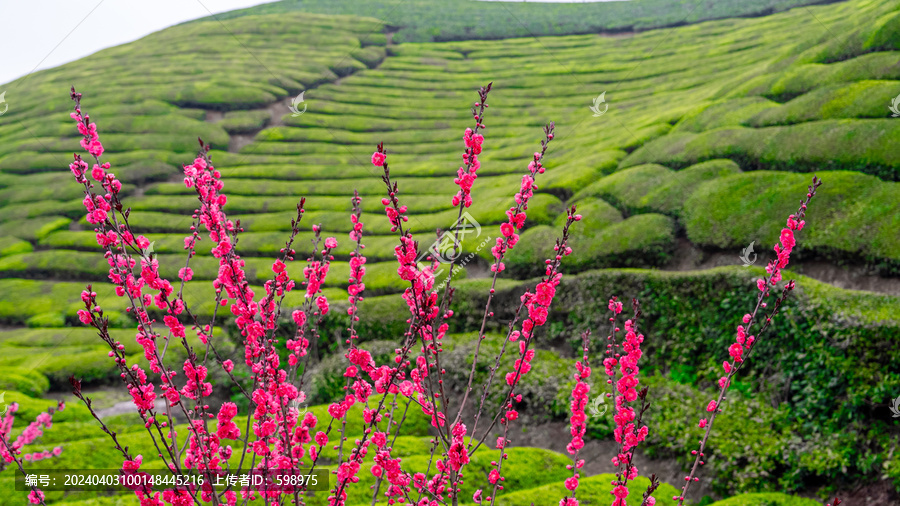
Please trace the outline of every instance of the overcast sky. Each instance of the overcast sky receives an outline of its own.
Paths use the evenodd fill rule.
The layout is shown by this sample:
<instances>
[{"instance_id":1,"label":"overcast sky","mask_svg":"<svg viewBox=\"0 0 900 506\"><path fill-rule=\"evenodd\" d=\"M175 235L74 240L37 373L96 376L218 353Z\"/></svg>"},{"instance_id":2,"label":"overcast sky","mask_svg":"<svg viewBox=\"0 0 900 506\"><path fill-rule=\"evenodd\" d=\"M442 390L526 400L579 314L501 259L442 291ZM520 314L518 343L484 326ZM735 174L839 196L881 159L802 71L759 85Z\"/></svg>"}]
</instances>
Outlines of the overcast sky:
<instances>
[{"instance_id":1,"label":"overcast sky","mask_svg":"<svg viewBox=\"0 0 900 506\"><path fill-rule=\"evenodd\" d=\"M133 41L158 30L186 21L218 13L269 2L262 0L45 0L6 1L2 7L3 23L0 27L0 46L3 50L0 57L0 86L36 70L49 68L81 58L102 49ZM539 0L543 2L558 2L611 1L606 0Z\"/></svg>"},{"instance_id":2,"label":"overcast sky","mask_svg":"<svg viewBox=\"0 0 900 506\"><path fill-rule=\"evenodd\" d=\"M215 13L267 3L263 0L54 0L3 1L0 34L0 86L35 70L49 68L81 58L102 49L132 41L169 26Z\"/></svg>"}]
</instances>

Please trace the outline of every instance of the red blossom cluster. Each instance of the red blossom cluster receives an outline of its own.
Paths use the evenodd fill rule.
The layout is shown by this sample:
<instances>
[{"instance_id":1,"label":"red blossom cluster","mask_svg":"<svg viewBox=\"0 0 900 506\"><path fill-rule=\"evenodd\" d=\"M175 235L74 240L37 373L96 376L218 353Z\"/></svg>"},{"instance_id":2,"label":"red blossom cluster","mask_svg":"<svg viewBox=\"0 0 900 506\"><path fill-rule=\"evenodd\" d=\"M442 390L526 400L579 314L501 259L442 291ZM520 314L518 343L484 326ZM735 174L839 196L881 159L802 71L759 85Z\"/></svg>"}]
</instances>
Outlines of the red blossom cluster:
<instances>
[{"instance_id":1,"label":"red blossom cluster","mask_svg":"<svg viewBox=\"0 0 900 506\"><path fill-rule=\"evenodd\" d=\"M577 381L571 392L572 400L570 404L570 433L572 438L567 447L567 452L573 456L573 464L567 466L567 469L572 471L573 475L565 480L564 487L571 492L571 496L562 498L558 506L579 506L579 502L576 497L576 491L579 486L580 474L578 470L583 468L585 461L578 458L580 450L584 447L584 438L587 426L587 417L585 409L589 402L589 394L592 387L586 381L590 376L592 371L589 364L590 340L590 331L585 331L582 335L582 359L575 363L576 373L572 377Z\"/></svg>"},{"instance_id":2,"label":"red blossom cluster","mask_svg":"<svg viewBox=\"0 0 900 506\"><path fill-rule=\"evenodd\" d=\"M491 490L477 490L471 499L477 504L493 504L504 487L503 464L508 458L510 424L520 418L521 380L531 371L536 355L536 332L547 324L560 289L562 261L571 253L569 228L580 219L573 205L540 282L522 294L480 393L467 411L480 351L504 257L518 240L549 143L553 138L553 122L545 127L540 151L534 153L493 248L493 274L467 384L460 400L448 397L442 364L443 338L450 328L453 263L442 294L434 285L439 259L422 262L398 184L391 180L387 152L380 143L371 158L372 165L383 168L386 195L381 202L398 240L395 250L398 277L408 284L402 296L409 310L406 329L390 362L377 365L371 353L359 346L358 313L365 286L364 228L358 192L351 198L350 269L347 292L348 333L344 337L344 394L328 405L325 423L297 408L307 399L303 389L313 344L322 342L319 328L331 305L322 292L338 243L335 237L323 237L321 225L313 225L312 251L302 272L303 304L289 312L284 306L285 296L296 287L288 269L296 254L292 244L300 229L305 200L299 201L290 236L273 264L261 298L254 294L237 247L242 227L228 218L222 177L201 140L200 154L184 168L184 184L195 191L199 202L190 233L184 240L187 259L174 285L161 276L151 241L133 231L120 198L121 184L100 159L103 152L96 125L81 113L80 94L71 91L82 144L95 160L92 170L77 154L70 168L85 192L84 205L109 265L109 276L137 323L136 341L142 346L153 377L136 364L128 364L123 344L110 338L105 315L89 285L82 295L81 321L96 328L105 342L162 461L175 475L193 469L209 472L226 468L239 471L245 466L259 470L315 469L328 444L338 451L334 479L328 498L329 505L343 506L368 457L375 480L373 500L382 492L388 503L433 506L457 502L465 471L482 444L499 428L502 433L494 445L499 454L486 473ZM629 484L639 473L631 461L636 446L647 437L648 427L641 424L648 389L637 390L643 335L638 333L639 306L635 300L635 316L624 323L624 339L618 344L616 321L624 306L614 298L609 301L612 328L603 363L615 396L614 433L620 448L612 462L619 470L613 485L613 506L625 506ZM235 505L238 499L262 498L269 504L301 504L305 486L285 488L246 487L218 491L206 486L159 490L146 486L134 488L143 506L208 502ZM571 394L570 441L566 448L573 458L560 506L575 506L584 460L577 457L585 442L590 387L589 338L585 332ZM190 264L202 239L201 227L210 241L209 252L220 264L212 284L217 310L209 321L201 321L183 300L184 285L195 277ZM473 113L476 126L465 130L463 162L454 181L460 188L452 201L461 216L472 204L471 193L480 164L488 86L481 89ZM413 403L432 420L431 456L426 470L407 469L392 447ZM237 380L234 363L217 350L216 317L229 309L242 339L248 381ZM208 404L213 391L210 362L219 366L250 403L246 430L237 425L238 405L227 401L216 410ZM776 284L794 245L793 231L802 229L805 206L788 220L759 300ZM754 344L754 337L748 335L756 310L739 327L731 364L727 363L722 392ZM140 473L144 457L132 455L101 422L123 457L123 472ZM361 437L347 441L348 413L357 408L363 413ZM177 368L166 364L166 349L177 342L185 348L188 357ZM279 328L294 323L293 337L285 340L286 361L279 352ZM187 435L178 436L172 424L175 411L188 422ZM640 505L653 506L656 482L653 478ZM82 395L79 381L71 379L76 395L91 409L90 400ZM709 407L712 416L700 426L710 427L723 396ZM501 370L506 353L514 354L512 370ZM241 441L240 460L227 441ZM203 346L197 349L187 339L193 332ZM457 219L455 247L459 247L460 224ZM628 405L640 399L640 410Z\"/></svg>"},{"instance_id":3,"label":"red blossom cluster","mask_svg":"<svg viewBox=\"0 0 900 506\"><path fill-rule=\"evenodd\" d=\"M65 407L64 402L60 401L57 406L37 415L36 419L23 429L14 441L10 442L11 434L15 419L15 414L19 408L18 403L12 403L6 407L5 413L0 414L0 471L4 470L10 464L14 462L18 465L20 470L24 473L23 462L35 462L58 456L63 452L62 447L57 446L50 450L26 453L23 454L22 449L43 435L43 430L51 428L52 424L52 417L55 411L63 411ZM43 504L44 496L43 492L36 487L32 487L27 500L32 504Z\"/></svg>"},{"instance_id":4,"label":"red blossom cluster","mask_svg":"<svg viewBox=\"0 0 900 506\"><path fill-rule=\"evenodd\" d=\"M699 442L699 449L690 451L695 459L689 475L684 477L685 481L681 494L672 498L681 506L685 499L685 495L691 484L700 481L696 474L699 467L705 464L705 448L711 432L715 418L722 412L722 403L725 399L733 377L741 368L761 335L767 330L788 294L796 287L793 279L784 285L781 296L775 299L771 312L762 319L760 327L756 335L749 335L757 320L757 313L769 306L765 300L770 294L770 289L776 286L782 279L781 271L788 265L791 253L796 244L795 232L801 231L805 225L805 214L809 203L816 193L817 188L821 185L821 180L814 175L805 199L801 201L797 213L789 216L779 236L779 243L773 247L776 258L768 262L766 269L768 276L757 280L758 294L756 306L753 311L742 316L740 325L736 327L735 341L727 348L731 361L724 361L722 365L725 374L718 379L719 393L716 399L710 400L706 407L708 416L699 420L697 428L704 429L704 433Z\"/></svg>"},{"instance_id":5,"label":"red blossom cluster","mask_svg":"<svg viewBox=\"0 0 900 506\"><path fill-rule=\"evenodd\" d=\"M478 156L482 151L482 145L485 137L478 131L487 127L483 124L484 110L489 106L486 102L487 96L491 89L493 83L490 83L479 91L479 102L475 102L472 112L476 124L474 129L470 128L466 129L463 137L466 149L462 156L464 166L459 167L454 183L460 187L459 191L452 199L452 204L455 208L461 204L467 208L472 205L471 191L477 176L477 171L480 167Z\"/></svg>"}]
</instances>

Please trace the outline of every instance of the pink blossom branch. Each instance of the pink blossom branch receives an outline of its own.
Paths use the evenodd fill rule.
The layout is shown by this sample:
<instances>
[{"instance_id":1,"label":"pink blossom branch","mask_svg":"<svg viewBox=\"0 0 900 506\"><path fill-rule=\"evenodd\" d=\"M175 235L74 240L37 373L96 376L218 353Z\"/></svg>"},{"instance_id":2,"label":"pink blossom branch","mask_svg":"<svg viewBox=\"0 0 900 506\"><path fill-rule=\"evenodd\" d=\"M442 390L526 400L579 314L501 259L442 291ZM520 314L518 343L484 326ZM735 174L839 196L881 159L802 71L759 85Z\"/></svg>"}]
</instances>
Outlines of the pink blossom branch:
<instances>
[{"instance_id":1,"label":"pink blossom branch","mask_svg":"<svg viewBox=\"0 0 900 506\"><path fill-rule=\"evenodd\" d=\"M514 364L515 370L506 374L506 382L509 387L491 423L470 453L473 453L481 445L495 424L503 417L504 423L507 419L514 420L519 415L512 407L512 401L515 397L515 389L521 377L529 372L531 368L530 363L536 353L528 348L534 342L534 331L544 325L549 315L549 310L556 293L556 289L562 278L560 270L562 259L572 253L572 249L568 246L570 226L583 218L575 212L577 207L573 205L567 211L567 220L563 228L562 237L557 239L554 247L555 257L546 260L545 278L536 286L534 294L527 292L522 296L522 303L528 310L528 317L522 322L522 331L512 331L506 341L519 341L519 357ZM504 405L508 407L508 412L503 410Z\"/></svg>"},{"instance_id":2,"label":"pink blossom branch","mask_svg":"<svg viewBox=\"0 0 900 506\"><path fill-rule=\"evenodd\" d=\"M576 363L576 373L572 376L577 382L571 393L572 400L570 404L570 432L572 439L568 446L568 451L572 455L573 463L566 468L572 471L572 476L565 480L564 486L572 492L568 497L564 497L560 502L560 506L578 506L576 495L580 476L578 472L584 465L584 460L578 458L580 450L583 446L583 438L586 432L586 419L585 408L588 404L590 385L584 381L591 375L589 360L590 329L582 332L582 359Z\"/></svg>"},{"instance_id":3,"label":"pink blossom branch","mask_svg":"<svg viewBox=\"0 0 900 506\"><path fill-rule=\"evenodd\" d=\"M710 402L706 409L710 414L708 419L700 419L699 428L706 428L698 449L691 452L695 459L690 472L685 478L685 484L680 495L672 498L677 501L678 506L682 506L691 484L700 480L696 475L699 467L704 464L705 450L716 417L721 411L721 407L732 379L743 366L757 341L753 335L747 336L756 321L757 312L766 306L764 299L769 293L770 287L774 287L781 279L781 270L788 264L792 250L796 244L794 231L800 232L805 224L804 218L808 204L815 195L817 189L822 183L818 177L813 176L812 183L808 188L805 200L801 201L797 214L788 216L786 226L780 233L780 245L776 244L774 248L777 258L769 262L766 268L768 275L756 281L760 292L757 298L757 303L752 313L743 315L743 323L748 325L746 329L741 324L737 328L736 341L728 348L732 361L723 363L725 375L718 380L720 389L716 399ZM772 312L767 316L757 335L762 336L770 325L780 306L795 287L795 283L792 279L785 286L780 297L776 299Z\"/></svg>"},{"instance_id":4,"label":"pink blossom branch","mask_svg":"<svg viewBox=\"0 0 900 506\"><path fill-rule=\"evenodd\" d=\"M555 137L553 133L555 125L553 121L544 127L545 139L541 141L541 152L534 152L534 157L528 167L529 173L523 176L520 191L514 195L516 204L507 211L509 221L501 226L501 237L497 237L496 244L492 249L495 260L491 267L493 273L491 286L486 303L473 357L473 361L466 387L456 417L454 424L461 419L469 394L472 390L472 385L478 360L481 342L485 339L485 331L488 318L493 315L490 308L499 274L505 269L503 262L506 254L518 242L519 236L516 232L524 227L528 202L537 186L535 184L536 175L545 172L542 162L550 141ZM505 350L505 346L498 356L498 362Z\"/></svg>"},{"instance_id":5,"label":"pink blossom branch","mask_svg":"<svg viewBox=\"0 0 900 506\"><path fill-rule=\"evenodd\" d=\"M127 222L130 210L124 210L119 198L121 184L114 175L106 172L110 166L99 161L103 151L95 123L81 112L81 95L72 88L71 97L76 104L72 115L83 137L81 144L93 157L96 162L90 172L92 177L102 184L107 193L101 196L92 191L93 185L85 176L87 165L77 154L70 168L78 182L83 184L85 196L84 204L88 212L87 221L97 225L97 242L106 250L110 268L110 279L117 284L117 296L128 296L130 307L138 320L140 332L138 342L143 345L152 370L162 375L164 388L168 387L174 374L163 363L154 341L158 334L154 333L146 308L152 301L150 294L140 295L143 283L158 291L155 303L161 308L167 308L169 313L164 319L173 335L181 337L188 352L188 362L194 367L194 355L184 339L183 327L174 316L183 311L184 303L168 305L167 297L173 289L170 283L157 275L157 263L148 249L149 243L143 236L134 239ZM151 438L156 439L149 427L153 426L163 439L162 429L154 414L154 399L153 384L146 381L146 374L135 364L127 370L121 343L115 343L106 335L104 339L112 348L110 356L115 358ZM87 308L78 312L83 323L92 325L100 331L102 338L106 328L106 321L102 317L102 310L96 306L95 295L89 290L81 294ZM138 284L130 270L136 265L126 247L130 248L141 257L141 278ZM174 461L173 472L181 473L173 429L169 430L174 444L166 447ZM180 405L187 420L191 418L184 406ZM190 428L196 438L198 429L192 425ZM167 419L172 419L167 401ZM117 247L120 255L112 248Z\"/></svg>"},{"instance_id":6,"label":"pink blossom branch","mask_svg":"<svg viewBox=\"0 0 900 506\"><path fill-rule=\"evenodd\" d=\"M4 456L9 454L12 458L6 463L15 462L21 473L27 476L21 460L15 457L16 450L9 444L5 437L0 437L0 441L3 445ZM34 485L30 485L31 491L28 497L30 504L38 504L46 506L45 497L42 491Z\"/></svg>"},{"instance_id":7,"label":"pink blossom branch","mask_svg":"<svg viewBox=\"0 0 900 506\"><path fill-rule=\"evenodd\" d=\"M38 415L20 434L13 443L9 442L11 432L14 422L15 414L20 406L16 403L10 404L0 423L0 441L3 445L0 449L0 473L11 463L15 463L22 474L27 476L23 466L23 461L37 461L58 456L62 453L62 448L58 446L51 451L34 452L24 454L21 459L17 457L23 447L31 443L42 435L43 429L52 427L52 417L55 411L62 411L65 407L64 402L60 401L55 410L51 407L45 412ZM28 497L30 504L45 504L43 492L36 486L30 485L31 491Z\"/></svg>"}]
</instances>

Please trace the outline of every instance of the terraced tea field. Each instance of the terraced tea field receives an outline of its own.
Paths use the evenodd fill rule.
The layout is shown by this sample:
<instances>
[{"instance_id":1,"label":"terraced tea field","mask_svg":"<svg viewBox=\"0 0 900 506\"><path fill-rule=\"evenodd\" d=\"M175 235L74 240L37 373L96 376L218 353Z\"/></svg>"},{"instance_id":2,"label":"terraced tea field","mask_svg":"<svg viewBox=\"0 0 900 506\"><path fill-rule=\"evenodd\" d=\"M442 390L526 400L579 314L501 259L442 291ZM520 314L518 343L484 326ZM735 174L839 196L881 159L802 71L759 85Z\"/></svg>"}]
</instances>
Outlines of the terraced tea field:
<instances>
[{"instance_id":1,"label":"terraced tea field","mask_svg":"<svg viewBox=\"0 0 900 506\"><path fill-rule=\"evenodd\" d=\"M117 380L102 344L77 322L80 291L92 282L135 361L143 360L132 327L106 280L108 268L83 213L81 190L66 167L79 148L67 93L72 83L85 95L84 108L98 125L112 170L124 183L133 226L153 240L162 271L173 275L184 263L183 246L197 198L183 183L180 166L194 159L197 135L213 146L212 159L225 178L229 212L245 227L238 246L257 294L270 275L271 260L289 234L298 199L307 197L299 251L305 251L315 222L340 242L325 293L337 306L347 297L351 191L362 195L368 260L360 333L389 354L406 318L392 250L397 241L380 203L385 187L369 160L376 144L384 142L402 203L410 208L410 226L424 248L457 218L450 199L477 88L492 81L481 166L468 211L481 232L461 243L464 255L472 255L455 301L460 310L482 306L490 246L548 121L557 124L521 241L511 253L497 299L512 304L527 279L540 273L571 203L585 216L574 234L563 299L541 350L548 371L533 375L525 396L533 425L558 423L566 416L573 341L586 324L602 321L601 301L614 292L642 297L650 360L646 366L660 415L646 455L684 463L694 436L694 400L705 398L733 333L733 315L756 299L749 290L761 267L742 268L738 253L755 242L761 265L814 172L824 180L795 256L799 289L732 397L713 446L709 470L721 485L703 491L720 496L755 491L812 493L824 488L887 482L900 489L900 455L891 449L900 427L889 419L886 400L900 394L900 123L887 107L900 92L900 12L895 2L855 0L750 18L735 18L614 36L593 34L437 42L396 42L428 39L416 25L399 31L389 19L312 14L299 2L180 25L66 65L34 74L5 86L9 110L0 119L0 320L0 390L36 414L41 397L59 393L72 373L97 386ZM48 465L67 467L89 454L111 464L115 457L83 411L74 406L56 425L91 434L68 439L49 430L43 444L65 443L63 456ZM342 394L340 373L331 356L317 365L313 401L323 404ZM526 504L557 496L563 477L549 474L523 491L506 494L500 504ZM219 268L204 245L186 299L208 297ZM525 481L534 466L563 458L550 450L520 448L515 468ZM398 439L402 455L425 460L424 430ZM846 269L868 272L844 286L877 288L878 292L855 292L827 284ZM806 504L801 498L748 496L725 504ZM471 336L457 333L454 359L459 370L466 370ZM592 477L589 496L607 500L609 476ZM119 504L113 500L56 496L55 504ZM339 335L347 322L334 310L323 335ZM595 420L591 435L599 440L612 434L610 420ZM303 90L302 115L288 107ZM505 326L505 310L498 310L491 329ZM202 316L213 314L212 303L191 308ZM473 322L457 321L454 332L471 331ZM294 292L286 304L298 306L303 295ZM329 13L345 10L347 2L334 2ZM0 477L0 495L12 484ZM676 485L680 470L664 477Z\"/></svg>"},{"instance_id":2,"label":"terraced tea field","mask_svg":"<svg viewBox=\"0 0 900 506\"><path fill-rule=\"evenodd\" d=\"M397 42L421 42L542 36L605 32L617 33L638 31L723 18L761 16L783 11L798 6L822 3L808 0L722 0L701 4L687 0L634 0L597 3L572 3L498 2L485 2L478 0L450 0L439 2L424 0L333 0L326 3L304 0L284 0L218 14L210 17L221 20L256 14L271 14L300 11L324 14L363 15L377 18L398 29Z\"/></svg>"}]
</instances>

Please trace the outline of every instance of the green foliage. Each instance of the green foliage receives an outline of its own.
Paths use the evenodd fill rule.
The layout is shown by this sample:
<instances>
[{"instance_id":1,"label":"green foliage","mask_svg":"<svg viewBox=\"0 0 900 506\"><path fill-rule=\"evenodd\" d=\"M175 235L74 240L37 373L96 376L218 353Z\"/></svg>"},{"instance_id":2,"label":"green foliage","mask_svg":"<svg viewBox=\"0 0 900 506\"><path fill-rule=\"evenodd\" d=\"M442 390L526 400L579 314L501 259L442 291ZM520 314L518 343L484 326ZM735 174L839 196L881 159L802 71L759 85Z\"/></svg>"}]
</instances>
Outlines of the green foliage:
<instances>
[{"instance_id":1,"label":"green foliage","mask_svg":"<svg viewBox=\"0 0 900 506\"><path fill-rule=\"evenodd\" d=\"M216 15L217 20L259 14L286 13L299 10L327 14L349 14L376 17L401 28L393 39L398 42L448 41L472 39L495 39L544 35L560 35L576 33L623 32L690 23L711 19L767 14L810 3L800 0L784 0L773 2L749 2L723 1L710 6L702 12L692 11L686 2L645 1L627 5L612 3L595 6L573 4L538 6L514 3L508 5L478 4L471 0L454 0L438 4L422 0L405 3L403 9L397 9L394 4L367 0L337 0L325 4L301 0L287 0ZM497 19L515 18L515 23L497 23Z\"/></svg>"},{"instance_id":2,"label":"green foliage","mask_svg":"<svg viewBox=\"0 0 900 506\"><path fill-rule=\"evenodd\" d=\"M891 126L890 119L845 120L827 120L763 128L724 128L697 134L684 133L662 137L638 149L621 163L625 167L648 163L661 163L678 168L716 158L730 158L738 163L743 170L765 169L804 172L827 170L853 170L891 181L900 179L900 160L889 147L900 142L900 132Z\"/></svg>"},{"instance_id":3,"label":"green foliage","mask_svg":"<svg viewBox=\"0 0 900 506\"><path fill-rule=\"evenodd\" d=\"M0 391L4 391L11 390L19 392L31 397L39 397L46 393L49 388L49 382L43 374L32 369L12 367L3 367L0 370ZM0 406L0 409L5 409L5 406ZM6 401L7 405L11 401Z\"/></svg>"},{"instance_id":4,"label":"green foliage","mask_svg":"<svg viewBox=\"0 0 900 506\"><path fill-rule=\"evenodd\" d=\"M532 370L521 378L517 392L522 395L522 401L516 405L528 419L524 423L538 423L557 418L568 411L568 400L556 398L562 386L571 375L573 364L553 351L545 349L537 349ZM477 342L477 333L447 335L444 340L444 352L441 359L442 366L447 372L446 379L455 385L466 385L472 368L473 356ZM489 367L494 367L494 358L499 352L504 343L506 334L488 334L479 347L480 358L476 368L473 384L479 385L486 384L490 372ZM489 393L486 406L500 405L507 391L507 386L500 373ZM499 371L515 371L514 362L519 356L516 351L509 349L501 361Z\"/></svg>"},{"instance_id":5,"label":"green foliage","mask_svg":"<svg viewBox=\"0 0 900 506\"><path fill-rule=\"evenodd\" d=\"M755 493L743 494L712 503L708 506L817 506L822 504L812 499L793 496L787 494L775 492L768 492L766 493Z\"/></svg>"},{"instance_id":6,"label":"green foliage","mask_svg":"<svg viewBox=\"0 0 900 506\"><path fill-rule=\"evenodd\" d=\"M12 236L2 236L0 239L0 257L30 252L33 251L33 246L27 241L22 240Z\"/></svg>"},{"instance_id":7,"label":"green foliage","mask_svg":"<svg viewBox=\"0 0 900 506\"><path fill-rule=\"evenodd\" d=\"M722 94L732 97L751 95L762 95L780 102L784 102L822 86L868 80L896 80L900 75L900 71L893 64L895 57L891 52L875 52L833 63L826 64L818 63L804 63L800 61L786 69L781 69L776 73L755 76L755 78L728 90L722 90Z\"/></svg>"},{"instance_id":8,"label":"green foliage","mask_svg":"<svg viewBox=\"0 0 900 506\"><path fill-rule=\"evenodd\" d=\"M802 256L820 254L841 261L864 261L886 274L898 272L900 257L900 238L895 232L900 226L900 184L882 182L873 177L850 172L834 171L823 176L826 181L820 188L810 210L807 227L800 234L798 253ZM771 220L768 216L786 216L797 211L796 196L804 193L810 181L805 175L759 171L730 176L705 183L685 202L685 222L688 238L696 244L725 248L743 247L755 240L759 244L774 244L784 224Z\"/></svg>"},{"instance_id":9,"label":"green foliage","mask_svg":"<svg viewBox=\"0 0 900 506\"><path fill-rule=\"evenodd\" d=\"M34 328L46 328L65 327L66 323L65 314L58 312L48 312L35 315L26 320L26 326Z\"/></svg>"},{"instance_id":10,"label":"green foliage","mask_svg":"<svg viewBox=\"0 0 900 506\"><path fill-rule=\"evenodd\" d=\"M635 208L633 202L637 202L649 192L668 181L672 176L672 171L660 165L654 164L648 164L629 168L602 178L581 190L573 197L574 202L589 197L599 197L626 211Z\"/></svg>"},{"instance_id":11,"label":"green foliage","mask_svg":"<svg viewBox=\"0 0 900 506\"><path fill-rule=\"evenodd\" d=\"M633 204L633 208L658 212L683 219L684 203L703 182L717 179L740 173L739 167L732 160L722 160L712 160L693 165L674 173L664 182L656 186Z\"/></svg>"},{"instance_id":12,"label":"green foliage","mask_svg":"<svg viewBox=\"0 0 900 506\"><path fill-rule=\"evenodd\" d=\"M35 278L49 278L59 280L97 280L107 275L110 266L99 253L54 249L0 258L0 277ZM409 284L396 276L396 264L392 262L379 262L373 261L366 264L365 284L367 293L373 295L402 292ZM219 261L211 256L199 255L191 259L190 266L193 270L193 283L187 286L202 293L203 286L209 287L218 274ZM263 257L246 257L245 262L245 271L249 280L262 285L273 276L271 268L274 259ZM184 267L186 256L182 254L156 254L161 274L175 280L179 269ZM332 288L344 288L348 287L349 263L344 261L333 261L324 286ZM353 244L348 241L341 246L337 256L348 258ZM305 263L288 266L288 272L300 276ZM454 279L463 279L467 272L458 268L454 274ZM464 242L464 250L476 248L473 241ZM438 274L438 282L442 281L447 274ZM65 326L48 324L34 326ZM112 324L119 327L118 321L114 320ZM167 247L161 247L157 250L166 251ZM61 318L66 316L58 312ZM308 236L302 235L301 240Z\"/></svg>"},{"instance_id":13,"label":"green foliage","mask_svg":"<svg viewBox=\"0 0 900 506\"><path fill-rule=\"evenodd\" d=\"M98 336L95 329L88 327L42 328L8 330L0 332L0 368L29 368L47 376L54 388L69 389L68 377L74 374L86 384L107 382L120 379L108 356L109 348ZM109 328L109 335L124 344L129 363L146 364L141 347L135 343L133 321L124 329ZM185 353L180 345L169 348L168 354L173 361L184 358ZM219 345L225 354L229 354L234 347L225 340ZM196 346L200 343L192 336L187 340Z\"/></svg>"},{"instance_id":14,"label":"green foliage","mask_svg":"<svg viewBox=\"0 0 900 506\"><path fill-rule=\"evenodd\" d=\"M572 249L581 248L582 253L573 257L573 261L565 265L564 271L575 273L586 269L612 266L649 267L664 265L669 259L674 248L675 232L673 219L659 214L644 214L630 217L602 229L591 237L587 235L579 240L573 240Z\"/></svg>"},{"instance_id":15,"label":"green foliage","mask_svg":"<svg viewBox=\"0 0 900 506\"><path fill-rule=\"evenodd\" d=\"M751 118L766 115L770 109L779 109L779 104L764 97L753 96L749 97L718 101L702 105L684 116L672 130L673 133L692 132L698 133L724 127L745 125Z\"/></svg>"},{"instance_id":16,"label":"green foliage","mask_svg":"<svg viewBox=\"0 0 900 506\"><path fill-rule=\"evenodd\" d=\"M570 244L574 254L567 258L562 267L563 272L576 273L586 269L622 265L640 267L661 265L666 263L674 246L674 222L668 217L658 214L635 215L624 220L616 209L600 199L590 199L577 205L577 213L583 213L582 221L574 223L570 229L571 233ZM554 257L553 249L556 239L560 236L565 216L559 216L555 227L543 225L529 228L522 233L519 242L508 254L504 262L511 274L518 277L539 275L543 272L544 259ZM480 255L487 261L493 263L493 258L489 250L483 250Z\"/></svg>"},{"instance_id":17,"label":"green foliage","mask_svg":"<svg viewBox=\"0 0 900 506\"><path fill-rule=\"evenodd\" d=\"M556 506L561 498L571 494L565 489L563 483L561 482L520 490L515 489L510 493L499 496L495 504L499 506L515 506L529 504L537 506ZM579 480L579 487L577 491L577 497L582 504L602 504L610 500L613 487L610 483L617 478L612 474L599 474L593 476L585 477ZM666 483L662 483L654 494L658 501L664 501L678 495L678 489ZM649 485L649 479L643 476L639 476L629 484L633 496L638 491L646 490ZM636 501L640 497L635 497Z\"/></svg>"},{"instance_id":18,"label":"green foliage","mask_svg":"<svg viewBox=\"0 0 900 506\"><path fill-rule=\"evenodd\" d=\"M843 83L822 87L800 96L780 106L769 107L747 119L742 124L757 127L792 124L807 121L846 118L882 118L890 113L885 104L884 98L892 96L900 91L900 87L896 81L866 80L847 84Z\"/></svg>"},{"instance_id":19,"label":"green foliage","mask_svg":"<svg viewBox=\"0 0 900 506\"><path fill-rule=\"evenodd\" d=\"M45 217L2 223L0 223L0 235L14 236L31 241L35 241L43 238L55 231L68 226L72 220L62 217L49 216Z\"/></svg>"},{"instance_id":20,"label":"green foliage","mask_svg":"<svg viewBox=\"0 0 900 506\"><path fill-rule=\"evenodd\" d=\"M4 396L5 404L17 403L18 409L15 415L18 422L14 425L14 430L22 428L33 421L38 415L51 409L55 411L53 415L53 422L85 421L93 420L86 407L76 402L67 401L65 407L62 411L57 411L58 400L34 398L20 392L12 391L7 391Z\"/></svg>"},{"instance_id":21,"label":"green foliage","mask_svg":"<svg viewBox=\"0 0 900 506\"><path fill-rule=\"evenodd\" d=\"M602 151L595 154L581 157L576 161L564 163L550 170L544 175L538 176L538 184L541 191L548 191L562 197L571 197L577 189L589 185L598 178L613 172L622 158L626 155L623 151ZM577 196L571 200L578 200Z\"/></svg>"},{"instance_id":22,"label":"green foliage","mask_svg":"<svg viewBox=\"0 0 900 506\"><path fill-rule=\"evenodd\" d=\"M248 133L262 129L265 124L271 119L270 112L263 110L250 110L246 111L231 111L224 114L224 117L218 124L230 134Z\"/></svg>"}]
</instances>

